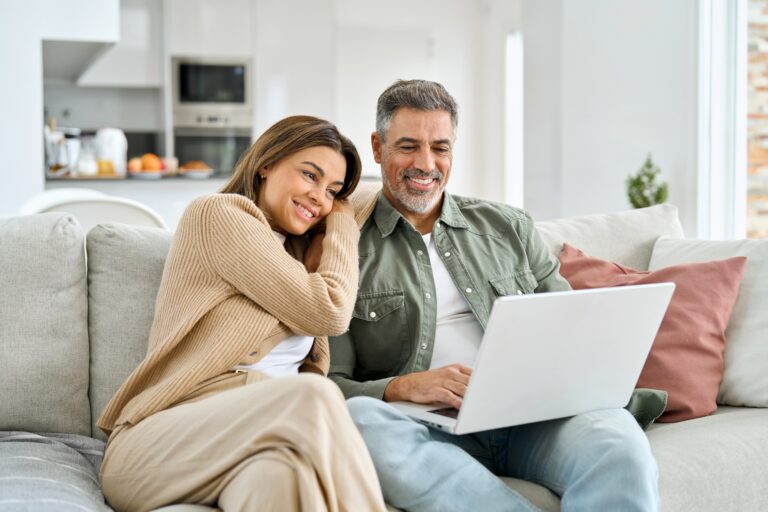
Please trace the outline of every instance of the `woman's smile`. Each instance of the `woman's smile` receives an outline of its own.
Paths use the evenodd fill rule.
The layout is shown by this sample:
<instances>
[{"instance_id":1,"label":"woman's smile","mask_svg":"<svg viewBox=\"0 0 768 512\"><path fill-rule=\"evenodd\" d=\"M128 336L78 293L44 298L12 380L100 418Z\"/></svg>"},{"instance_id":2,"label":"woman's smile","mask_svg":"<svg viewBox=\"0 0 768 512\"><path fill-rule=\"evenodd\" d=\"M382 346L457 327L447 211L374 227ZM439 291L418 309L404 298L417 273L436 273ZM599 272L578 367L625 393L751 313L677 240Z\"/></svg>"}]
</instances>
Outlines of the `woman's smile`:
<instances>
[{"instance_id":1,"label":"woman's smile","mask_svg":"<svg viewBox=\"0 0 768 512\"><path fill-rule=\"evenodd\" d=\"M318 215L318 210L302 204L296 201L293 201L296 210L299 216L311 223Z\"/></svg>"}]
</instances>

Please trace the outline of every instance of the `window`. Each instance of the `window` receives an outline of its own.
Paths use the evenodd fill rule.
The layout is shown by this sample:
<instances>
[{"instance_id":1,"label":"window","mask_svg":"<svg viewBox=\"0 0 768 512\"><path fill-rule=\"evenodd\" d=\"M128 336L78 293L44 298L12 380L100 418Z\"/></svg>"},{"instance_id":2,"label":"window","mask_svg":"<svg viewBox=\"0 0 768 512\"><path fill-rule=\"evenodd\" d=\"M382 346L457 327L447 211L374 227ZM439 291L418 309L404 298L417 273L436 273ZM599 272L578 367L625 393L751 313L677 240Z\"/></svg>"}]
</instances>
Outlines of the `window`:
<instances>
[{"instance_id":1,"label":"window","mask_svg":"<svg viewBox=\"0 0 768 512\"><path fill-rule=\"evenodd\" d=\"M747 210L746 229L748 238L768 238L768 0L749 0L747 27L748 49L747 108L747 144L748 148L747 167Z\"/></svg>"}]
</instances>

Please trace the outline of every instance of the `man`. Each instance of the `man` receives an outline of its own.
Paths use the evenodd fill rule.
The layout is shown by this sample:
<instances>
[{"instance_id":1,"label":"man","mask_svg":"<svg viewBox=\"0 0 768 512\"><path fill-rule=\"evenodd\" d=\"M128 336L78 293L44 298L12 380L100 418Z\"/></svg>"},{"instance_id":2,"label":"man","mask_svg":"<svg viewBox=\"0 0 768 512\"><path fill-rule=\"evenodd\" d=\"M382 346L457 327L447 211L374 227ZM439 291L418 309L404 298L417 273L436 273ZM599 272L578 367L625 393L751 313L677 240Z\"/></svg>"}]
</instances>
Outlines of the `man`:
<instances>
[{"instance_id":1,"label":"man","mask_svg":"<svg viewBox=\"0 0 768 512\"><path fill-rule=\"evenodd\" d=\"M440 84L416 80L397 82L384 91L378 100L376 130L371 137L375 161L381 165L383 187L360 234L360 288L349 332L330 341L332 357L330 375L349 399L347 403L372 455L387 502L399 508L416 511L482 511L537 510L530 502L508 487L497 476L509 476L536 481L561 496L563 510L604 511L649 511L658 509L657 470L647 439L630 413L623 409L593 412L569 418L466 435L452 435L411 420L385 402L407 400L419 403L441 402L459 409L493 301L497 296L570 289L559 273L559 264L543 244L528 213L505 205L455 196L444 191L450 177L457 119L456 102Z\"/></svg>"}]
</instances>

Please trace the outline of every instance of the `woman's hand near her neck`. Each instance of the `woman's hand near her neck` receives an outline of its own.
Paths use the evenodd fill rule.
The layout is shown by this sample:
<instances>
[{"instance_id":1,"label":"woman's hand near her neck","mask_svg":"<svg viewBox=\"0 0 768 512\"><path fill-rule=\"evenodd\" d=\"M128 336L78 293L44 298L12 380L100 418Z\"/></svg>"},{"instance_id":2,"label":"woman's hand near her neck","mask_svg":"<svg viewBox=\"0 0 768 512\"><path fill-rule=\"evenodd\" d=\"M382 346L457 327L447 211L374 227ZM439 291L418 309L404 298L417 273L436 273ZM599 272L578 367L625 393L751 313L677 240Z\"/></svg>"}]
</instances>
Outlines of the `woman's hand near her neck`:
<instances>
[{"instance_id":1,"label":"woman's hand near her neck","mask_svg":"<svg viewBox=\"0 0 768 512\"><path fill-rule=\"evenodd\" d=\"M325 235L325 232L319 232L312 237L304 256L304 264L308 273L316 272L321 260L322 254L322 246Z\"/></svg>"},{"instance_id":2,"label":"woman's hand near her neck","mask_svg":"<svg viewBox=\"0 0 768 512\"><path fill-rule=\"evenodd\" d=\"M311 239L304 257L304 263L306 268L309 273L316 272L319 266L322 255L322 246L325 233L325 219L323 219ZM354 211L351 204L348 200L335 200L332 209L330 213L339 213L354 216Z\"/></svg>"},{"instance_id":3,"label":"woman's hand near her neck","mask_svg":"<svg viewBox=\"0 0 768 512\"><path fill-rule=\"evenodd\" d=\"M349 200L345 199L335 199L331 211L329 215L333 213L343 213L354 217L354 210Z\"/></svg>"}]
</instances>

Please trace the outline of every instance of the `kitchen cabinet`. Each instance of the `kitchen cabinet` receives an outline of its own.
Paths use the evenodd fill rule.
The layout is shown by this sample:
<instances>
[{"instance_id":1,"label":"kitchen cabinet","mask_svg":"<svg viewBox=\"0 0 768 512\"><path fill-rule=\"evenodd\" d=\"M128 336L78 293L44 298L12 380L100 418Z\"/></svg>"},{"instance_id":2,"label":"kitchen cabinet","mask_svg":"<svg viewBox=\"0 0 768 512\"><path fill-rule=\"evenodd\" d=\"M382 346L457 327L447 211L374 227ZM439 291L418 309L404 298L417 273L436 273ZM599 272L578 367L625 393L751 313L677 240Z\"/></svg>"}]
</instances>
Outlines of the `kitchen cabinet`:
<instances>
[{"instance_id":1,"label":"kitchen cabinet","mask_svg":"<svg viewBox=\"0 0 768 512\"><path fill-rule=\"evenodd\" d=\"M120 0L120 39L114 46L108 49L93 62L78 78L77 85L82 86L130 87L161 87L163 83L163 67L162 63L163 47L163 3L156 0Z\"/></svg>"},{"instance_id":2,"label":"kitchen cabinet","mask_svg":"<svg viewBox=\"0 0 768 512\"><path fill-rule=\"evenodd\" d=\"M251 57L251 32L252 0L166 0L166 33L167 52L170 56L223 57Z\"/></svg>"}]
</instances>

